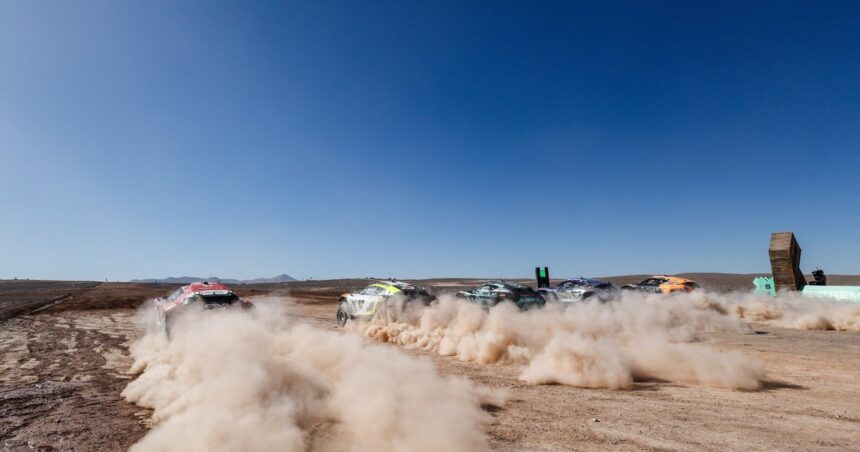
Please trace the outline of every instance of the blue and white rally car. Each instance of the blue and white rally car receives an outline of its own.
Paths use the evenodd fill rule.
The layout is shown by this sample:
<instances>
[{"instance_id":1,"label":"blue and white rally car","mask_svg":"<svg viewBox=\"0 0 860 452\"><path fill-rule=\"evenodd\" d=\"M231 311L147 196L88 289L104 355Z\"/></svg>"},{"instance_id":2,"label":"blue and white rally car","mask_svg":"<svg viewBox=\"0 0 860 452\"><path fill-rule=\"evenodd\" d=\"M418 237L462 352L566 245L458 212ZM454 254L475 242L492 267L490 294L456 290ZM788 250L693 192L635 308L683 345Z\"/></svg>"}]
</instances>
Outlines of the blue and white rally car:
<instances>
[{"instance_id":1,"label":"blue and white rally car","mask_svg":"<svg viewBox=\"0 0 860 452\"><path fill-rule=\"evenodd\" d=\"M582 302L593 298L603 302L610 301L617 297L619 293L619 289L611 283L594 279L584 278L571 278L551 287L544 287L536 290L542 294L546 300L561 303L571 303Z\"/></svg>"}]
</instances>

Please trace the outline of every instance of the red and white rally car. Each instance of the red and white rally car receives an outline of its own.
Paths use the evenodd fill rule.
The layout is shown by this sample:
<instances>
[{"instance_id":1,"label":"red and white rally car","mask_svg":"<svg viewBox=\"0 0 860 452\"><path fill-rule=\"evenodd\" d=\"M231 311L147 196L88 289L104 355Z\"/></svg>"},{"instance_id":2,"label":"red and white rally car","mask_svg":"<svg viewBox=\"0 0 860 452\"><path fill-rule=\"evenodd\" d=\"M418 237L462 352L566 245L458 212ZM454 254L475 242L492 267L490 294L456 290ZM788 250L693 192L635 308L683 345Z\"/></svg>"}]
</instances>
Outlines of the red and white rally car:
<instances>
[{"instance_id":1,"label":"red and white rally car","mask_svg":"<svg viewBox=\"0 0 860 452\"><path fill-rule=\"evenodd\" d=\"M205 309L219 309L235 307L248 308L254 306L251 302L242 300L228 287L218 282L202 281L204 282L195 282L177 289L167 297L155 299L156 321L159 329L169 334L171 323L182 313L194 307Z\"/></svg>"}]
</instances>

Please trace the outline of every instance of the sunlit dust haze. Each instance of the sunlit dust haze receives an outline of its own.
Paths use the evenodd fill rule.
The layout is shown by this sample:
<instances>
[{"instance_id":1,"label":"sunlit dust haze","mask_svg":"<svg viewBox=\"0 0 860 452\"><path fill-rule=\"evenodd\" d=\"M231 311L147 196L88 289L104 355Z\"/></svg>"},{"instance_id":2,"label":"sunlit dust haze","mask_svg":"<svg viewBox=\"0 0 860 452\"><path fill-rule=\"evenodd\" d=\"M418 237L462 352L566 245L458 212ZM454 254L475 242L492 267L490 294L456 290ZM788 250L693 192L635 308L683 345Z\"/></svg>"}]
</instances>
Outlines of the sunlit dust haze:
<instances>
[{"instance_id":1,"label":"sunlit dust haze","mask_svg":"<svg viewBox=\"0 0 860 452\"><path fill-rule=\"evenodd\" d=\"M585 388L630 389L638 381L663 381L736 390L759 390L767 377L764 362L752 353L726 349L710 341L709 334L754 334L753 323L785 328L860 331L860 306L786 294L773 297L748 293L719 294L698 291L661 297L623 291L619 299L605 304L595 300L568 306L548 303L545 308L521 312L513 304L501 304L488 310L448 294L429 307L397 302L380 311L370 323L350 322L345 330L328 331L287 320L289 303L279 299L260 299L252 312L191 312L178 318L169 338L150 326L151 305L141 309L139 324L148 331L130 347L135 362L130 372L138 375L122 393L126 400L152 409L153 428L132 450L329 450L420 451L488 449L485 428L493 419L480 407L505 404L505 394L456 378L440 376L429 358L412 356L400 348L422 350L476 364L517 366L520 380L528 384L559 384Z\"/></svg>"},{"instance_id":2,"label":"sunlit dust haze","mask_svg":"<svg viewBox=\"0 0 860 452\"><path fill-rule=\"evenodd\" d=\"M557 383L590 388L630 388L636 379L656 379L736 389L757 389L765 375L764 365L758 358L736 351L724 351L697 341L699 332L718 331L751 332L750 327L737 317L724 315L701 304L693 304L685 297L652 298L627 293L622 299L611 303L587 302L565 309L557 305L547 305L545 309L521 312L511 304L500 305L487 312L478 306L450 297L443 297L435 307L418 311L405 310L396 321L384 322L382 316L361 328L365 335L380 341L396 343L406 347L433 351L465 361L522 364L520 379L531 384Z\"/></svg>"},{"instance_id":3,"label":"sunlit dust haze","mask_svg":"<svg viewBox=\"0 0 860 452\"><path fill-rule=\"evenodd\" d=\"M624 292L620 300L603 304L593 301L566 307L548 304L544 309L521 312L511 304L498 305L488 312L476 305L444 295L438 304L428 309L393 308L391 315L377 316L373 322L354 327L376 341L395 343L408 348L432 351L464 361L483 363L509 363L522 365L520 379L530 384L556 383L589 388L630 388L636 380L657 379L735 389L756 390L766 376L765 365L756 357L734 350L721 350L703 341L702 333L717 332L753 333L749 322L798 329L860 331L860 306L784 293L776 297L747 293L716 294L702 291L665 297Z\"/></svg>"},{"instance_id":4,"label":"sunlit dust haze","mask_svg":"<svg viewBox=\"0 0 860 452\"><path fill-rule=\"evenodd\" d=\"M254 312L198 312L180 317L172 329L169 342L163 333L150 331L130 348L135 361L131 372L140 374L122 393L128 401L153 409L154 428L131 449L135 451L168 450L237 450L256 451L349 450L400 451L487 450L487 445L482 425L489 416L480 409L485 397L501 398L460 378L440 377L429 360L409 356L396 348L368 343L359 336L326 331L286 321L282 311L271 303L258 302Z\"/></svg>"},{"instance_id":5,"label":"sunlit dust haze","mask_svg":"<svg viewBox=\"0 0 860 452\"><path fill-rule=\"evenodd\" d=\"M776 297L751 293L716 294L695 292L689 296L694 301L707 304L715 308L735 315L750 322L765 324L785 328L807 330L828 330L860 332L860 304L835 301L825 298L813 298L794 292L782 292Z\"/></svg>"}]
</instances>

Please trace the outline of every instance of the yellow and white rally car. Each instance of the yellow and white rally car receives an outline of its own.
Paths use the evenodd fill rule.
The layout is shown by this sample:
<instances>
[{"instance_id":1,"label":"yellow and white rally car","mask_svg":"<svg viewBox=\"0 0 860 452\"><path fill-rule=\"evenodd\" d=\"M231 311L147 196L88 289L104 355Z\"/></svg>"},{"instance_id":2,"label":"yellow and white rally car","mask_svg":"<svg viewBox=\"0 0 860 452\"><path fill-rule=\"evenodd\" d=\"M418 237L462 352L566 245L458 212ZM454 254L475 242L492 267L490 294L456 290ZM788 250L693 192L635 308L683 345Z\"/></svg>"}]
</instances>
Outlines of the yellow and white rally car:
<instances>
[{"instance_id":1,"label":"yellow and white rally car","mask_svg":"<svg viewBox=\"0 0 860 452\"><path fill-rule=\"evenodd\" d=\"M344 294L340 296L336 317L338 327L344 327L349 320L368 320L372 318L378 313L384 311L393 306L400 300L404 303L420 303L426 306L437 299L425 289L400 281L388 280L386 281L379 281L366 287L358 292Z\"/></svg>"}]
</instances>

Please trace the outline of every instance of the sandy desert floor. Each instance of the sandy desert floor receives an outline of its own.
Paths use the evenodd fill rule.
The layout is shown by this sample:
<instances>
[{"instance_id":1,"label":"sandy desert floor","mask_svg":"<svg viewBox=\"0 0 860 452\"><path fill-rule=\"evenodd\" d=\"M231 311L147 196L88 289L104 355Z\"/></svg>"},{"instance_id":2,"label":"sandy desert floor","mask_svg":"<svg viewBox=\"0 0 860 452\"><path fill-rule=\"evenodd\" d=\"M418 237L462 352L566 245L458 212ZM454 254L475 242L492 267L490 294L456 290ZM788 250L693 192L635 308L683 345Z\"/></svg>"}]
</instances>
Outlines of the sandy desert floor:
<instances>
[{"instance_id":1,"label":"sandy desert floor","mask_svg":"<svg viewBox=\"0 0 860 452\"><path fill-rule=\"evenodd\" d=\"M740 349L765 361L768 376L761 391L738 391L658 381L637 381L631 390L586 389L560 385L528 385L519 380L517 366L476 364L421 351L402 351L431 358L440 374L464 376L478 384L508 391L508 401L501 407L487 407L494 421L486 427L492 449L504 450L860 450L860 334L851 332L792 330L754 324L754 334L718 333L704 335L707 342L720 349ZM119 394L133 377L125 373L131 364L128 345L142 334L134 325L135 306L170 291L170 286L111 284L77 286L0 285L0 308L16 307L0 326L0 441L1 450L124 450L142 438L150 427L150 411L126 402ZM285 304L290 319L333 331L336 296L342 290L361 284L355 281L326 284L242 288L247 296L270 294L265 300ZM437 285L457 285L436 281Z\"/></svg>"}]
</instances>

